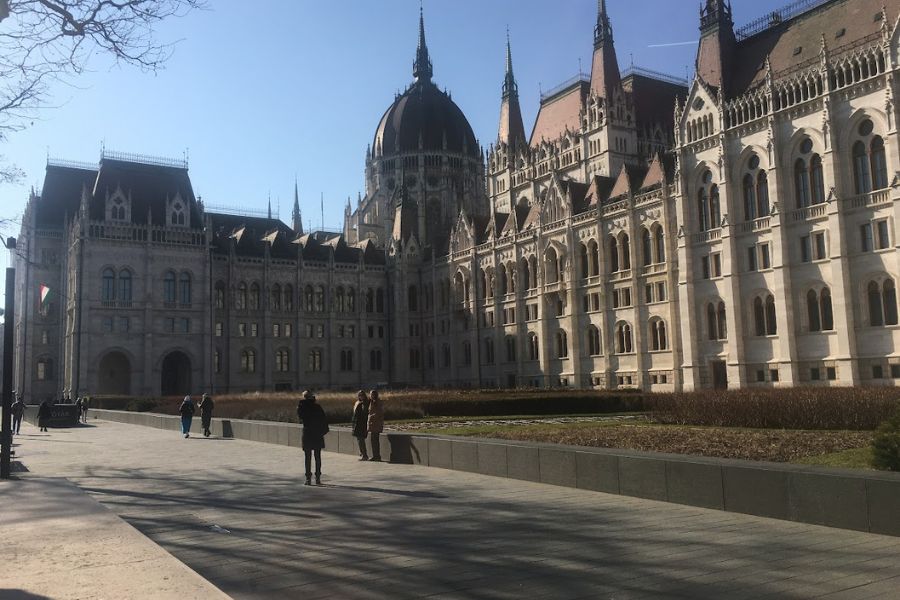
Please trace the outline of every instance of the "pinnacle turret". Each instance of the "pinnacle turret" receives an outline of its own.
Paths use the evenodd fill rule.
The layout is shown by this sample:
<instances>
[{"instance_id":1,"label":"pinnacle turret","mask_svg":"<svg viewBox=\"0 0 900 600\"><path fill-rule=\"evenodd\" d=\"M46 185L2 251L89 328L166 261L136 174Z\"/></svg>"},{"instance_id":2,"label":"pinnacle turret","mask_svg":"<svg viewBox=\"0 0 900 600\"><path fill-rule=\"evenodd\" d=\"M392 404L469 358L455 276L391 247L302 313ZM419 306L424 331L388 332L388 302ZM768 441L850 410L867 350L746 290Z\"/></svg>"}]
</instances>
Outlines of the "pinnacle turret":
<instances>
[{"instance_id":1,"label":"pinnacle turret","mask_svg":"<svg viewBox=\"0 0 900 600\"><path fill-rule=\"evenodd\" d=\"M292 214L292 227L297 234L303 234L302 217L299 204L299 195L297 179L295 178L294 202Z\"/></svg>"},{"instance_id":2,"label":"pinnacle turret","mask_svg":"<svg viewBox=\"0 0 900 600\"><path fill-rule=\"evenodd\" d=\"M507 98L511 96L517 96L518 92L517 84L514 75L512 62L510 38L508 28L507 31L506 58L506 69L505 78L503 86L503 97Z\"/></svg>"},{"instance_id":3,"label":"pinnacle turret","mask_svg":"<svg viewBox=\"0 0 900 600\"><path fill-rule=\"evenodd\" d=\"M506 59L506 72L504 81L498 137L498 142L504 143L513 148L526 141L523 121L519 102L517 84L513 73L510 38L507 30Z\"/></svg>"},{"instance_id":4,"label":"pinnacle turret","mask_svg":"<svg viewBox=\"0 0 900 600\"><path fill-rule=\"evenodd\" d=\"M613 41L613 35L611 23L608 14L605 0L598 0L598 13L594 39L594 51L591 76L591 89L594 94L606 98L610 97L614 89L621 85L620 73Z\"/></svg>"}]
</instances>

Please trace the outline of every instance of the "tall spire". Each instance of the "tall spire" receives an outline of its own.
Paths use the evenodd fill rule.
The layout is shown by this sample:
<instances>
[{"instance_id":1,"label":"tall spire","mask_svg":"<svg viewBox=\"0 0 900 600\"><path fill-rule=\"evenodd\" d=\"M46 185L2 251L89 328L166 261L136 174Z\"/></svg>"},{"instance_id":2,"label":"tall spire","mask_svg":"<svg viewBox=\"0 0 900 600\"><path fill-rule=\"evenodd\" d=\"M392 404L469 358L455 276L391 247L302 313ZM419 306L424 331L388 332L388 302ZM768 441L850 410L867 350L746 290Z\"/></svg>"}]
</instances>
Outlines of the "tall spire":
<instances>
[{"instance_id":1,"label":"tall spire","mask_svg":"<svg viewBox=\"0 0 900 600\"><path fill-rule=\"evenodd\" d=\"M595 27L595 34L594 39L595 49L604 44L608 40L611 46L613 42L613 34L606 6L606 0L598 0L598 12L597 23Z\"/></svg>"},{"instance_id":2,"label":"tall spire","mask_svg":"<svg viewBox=\"0 0 900 600\"><path fill-rule=\"evenodd\" d=\"M498 136L498 143L504 143L513 148L520 143L525 144L525 135L523 121L519 102L517 84L513 73L510 37L507 29L506 60L506 71L503 88Z\"/></svg>"},{"instance_id":3,"label":"tall spire","mask_svg":"<svg viewBox=\"0 0 900 600\"><path fill-rule=\"evenodd\" d=\"M297 178L295 176L294 204L292 214L292 226L295 232L302 234L303 233L301 214L299 204L299 195Z\"/></svg>"},{"instance_id":4,"label":"tall spire","mask_svg":"<svg viewBox=\"0 0 900 600\"><path fill-rule=\"evenodd\" d=\"M591 89L594 94L604 97L609 97L613 90L621 84L620 74L613 39L612 27L608 14L605 0L598 0L598 13L594 36L594 50L591 77Z\"/></svg>"},{"instance_id":5,"label":"tall spire","mask_svg":"<svg viewBox=\"0 0 900 600\"><path fill-rule=\"evenodd\" d=\"M506 53L506 69L505 78L503 86L503 97L506 98L513 96L517 97L518 93L517 84L514 77L513 70L509 30L507 27L506 38L507 36Z\"/></svg>"},{"instance_id":6,"label":"tall spire","mask_svg":"<svg viewBox=\"0 0 900 600\"><path fill-rule=\"evenodd\" d=\"M269 192L268 199L268 219L271 220L272 218L271 198L271 196Z\"/></svg>"},{"instance_id":7,"label":"tall spire","mask_svg":"<svg viewBox=\"0 0 900 600\"><path fill-rule=\"evenodd\" d=\"M413 75L418 80L430 81L433 74L433 69L425 39L424 18L423 8L420 3L420 10L419 33L416 57L413 67Z\"/></svg>"}]
</instances>

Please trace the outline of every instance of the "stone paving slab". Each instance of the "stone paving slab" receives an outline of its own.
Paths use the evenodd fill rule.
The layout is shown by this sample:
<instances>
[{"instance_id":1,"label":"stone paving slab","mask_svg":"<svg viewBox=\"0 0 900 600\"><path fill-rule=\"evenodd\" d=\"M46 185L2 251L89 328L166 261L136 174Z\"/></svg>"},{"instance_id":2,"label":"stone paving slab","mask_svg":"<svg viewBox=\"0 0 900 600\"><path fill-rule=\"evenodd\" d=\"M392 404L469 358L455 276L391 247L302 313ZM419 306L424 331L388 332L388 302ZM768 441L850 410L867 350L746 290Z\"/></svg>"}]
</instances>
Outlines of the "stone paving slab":
<instances>
[{"instance_id":1,"label":"stone paving slab","mask_svg":"<svg viewBox=\"0 0 900 600\"><path fill-rule=\"evenodd\" d=\"M357 462L353 457L325 452L324 487L302 486L302 453L295 448L227 439L183 438L174 432L94 420L90 426L25 437L18 456L35 475L65 476L233 598L461 598L472 599L529 598L779 598L900 596L900 539L510 479L424 467Z\"/></svg>"},{"instance_id":2,"label":"stone paving slab","mask_svg":"<svg viewBox=\"0 0 900 600\"><path fill-rule=\"evenodd\" d=\"M65 479L32 477L16 480L0 481L0 534L3 540L0 550L0 598L14 600L131 598L178 599L223 599L228 597L145 536L140 533L83 491Z\"/></svg>"}]
</instances>

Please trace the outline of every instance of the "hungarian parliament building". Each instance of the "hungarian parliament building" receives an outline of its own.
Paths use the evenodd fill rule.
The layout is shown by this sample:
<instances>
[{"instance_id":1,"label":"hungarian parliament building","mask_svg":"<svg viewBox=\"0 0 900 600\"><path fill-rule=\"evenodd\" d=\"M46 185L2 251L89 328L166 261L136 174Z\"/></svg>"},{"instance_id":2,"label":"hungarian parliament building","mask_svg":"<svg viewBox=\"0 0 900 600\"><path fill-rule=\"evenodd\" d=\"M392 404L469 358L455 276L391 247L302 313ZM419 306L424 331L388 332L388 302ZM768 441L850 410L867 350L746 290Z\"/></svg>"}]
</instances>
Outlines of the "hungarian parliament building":
<instances>
[{"instance_id":1,"label":"hungarian parliament building","mask_svg":"<svg viewBox=\"0 0 900 600\"><path fill-rule=\"evenodd\" d=\"M900 379L900 323L898 319L900 164L895 73L900 73L900 0L801 0L737 28L727 0L703 1L694 78L690 82L634 67L621 71L605 0L597 7L591 70L544 94L529 136L523 121L510 44L498 59L499 123L495 141L482 148L461 109L436 85L421 15L411 83L386 109L366 153L364 194L344 211L343 233L303 230L296 190L292 222L207 210L193 188L186 162L103 151L98 163L48 161L43 188L28 199L16 256L15 389L29 403L63 395L160 395L373 387L641 389L659 391L811 385L896 385Z\"/></svg>"}]
</instances>

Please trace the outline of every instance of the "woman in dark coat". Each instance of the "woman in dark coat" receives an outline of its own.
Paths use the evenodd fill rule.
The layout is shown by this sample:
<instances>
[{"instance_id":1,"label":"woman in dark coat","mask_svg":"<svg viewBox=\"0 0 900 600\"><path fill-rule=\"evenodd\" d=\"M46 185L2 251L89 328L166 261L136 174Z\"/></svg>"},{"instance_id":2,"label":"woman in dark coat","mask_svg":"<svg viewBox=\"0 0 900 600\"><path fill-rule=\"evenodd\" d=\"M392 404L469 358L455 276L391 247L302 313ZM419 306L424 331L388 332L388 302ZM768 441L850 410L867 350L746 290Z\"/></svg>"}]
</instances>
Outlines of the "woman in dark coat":
<instances>
[{"instance_id":1,"label":"woman in dark coat","mask_svg":"<svg viewBox=\"0 0 900 600\"><path fill-rule=\"evenodd\" d=\"M203 435L208 438L211 434L210 427L214 403L212 399L208 394L204 393L199 404L201 414Z\"/></svg>"},{"instance_id":2,"label":"woman in dark coat","mask_svg":"<svg viewBox=\"0 0 900 600\"><path fill-rule=\"evenodd\" d=\"M48 431L47 425L52 411L50 400L44 400L39 406L37 414L38 423L40 431L44 432Z\"/></svg>"},{"instance_id":3,"label":"woman in dark coat","mask_svg":"<svg viewBox=\"0 0 900 600\"><path fill-rule=\"evenodd\" d=\"M367 424L369 399L363 390L358 392L356 401L353 408L352 424L352 435L357 439L360 453L359 461L368 461L368 454L366 444L366 438L368 433Z\"/></svg>"},{"instance_id":4,"label":"woman in dark coat","mask_svg":"<svg viewBox=\"0 0 900 600\"><path fill-rule=\"evenodd\" d=\"M314 394L307 390L303 392L303 397L298 404L297 412L299 420L302 424L302 438L301 443L305 456L305 485L311 485L311 457L315 456L315 470L316 484L321 486L321 451L325 446L324 437L329 431L327 418L321 406L317 404Z\"/></svg>"}]
</instances>

